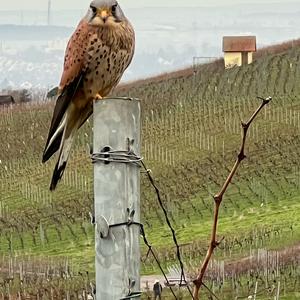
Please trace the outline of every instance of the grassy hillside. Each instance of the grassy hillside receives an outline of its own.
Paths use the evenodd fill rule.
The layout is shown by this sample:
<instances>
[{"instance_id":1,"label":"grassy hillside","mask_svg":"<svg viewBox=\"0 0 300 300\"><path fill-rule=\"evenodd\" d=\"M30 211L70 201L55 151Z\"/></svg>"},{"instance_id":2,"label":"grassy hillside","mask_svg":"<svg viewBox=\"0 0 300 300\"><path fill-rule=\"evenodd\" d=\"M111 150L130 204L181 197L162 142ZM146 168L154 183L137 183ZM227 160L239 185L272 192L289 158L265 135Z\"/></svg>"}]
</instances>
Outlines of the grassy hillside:
<instances>
[{"instance_id":1,"label":"grassy hillside","mask_svg":"<svg viewBox=\"0 0 300 300\"><path fill-rule=\"evenodd\" d=\"M185 262L190 271L201 261L206 249L210 230L213 205L211 196L219 189L234 161L240 142L240 120L249 117L259 104L256 96L273 96L273 101L261 114L251 129L247 149L248 158L239 170L224 199L221 215L219 235L225 237L224 243L216 253L216 258L220 261L247 256L256 248L278 249L295 244L300 241L300 172L299 168L300 142L300 47L261 53L252 65L224 71L222 60L201 66L196 74L188 70L167 76L130 84L119 89L118 94L140 98L142 102L143 118L143 153L147 166L151 168L161 190L164 201L177 232ZM54 161L46 165L40 164L41 156L53 108L53 103L45 103L15 106L0 110L0 248L2 254L41 256L45 258L55 256L69 257L78 270L93 270L93 229L89 222L88 212L93 210L92 164L90 163L88 146L91 142L91 120L81 129L64 178L55 193L49 193L48 187ZM166 266L174 264L174 246L154 194L145 177L142 180L142 216L148 237ZM157 268L150 257L143 265L143 273L157 273ZM286 272L287 264L282 264L282 273Z\"/></svg>"}]
</instances>

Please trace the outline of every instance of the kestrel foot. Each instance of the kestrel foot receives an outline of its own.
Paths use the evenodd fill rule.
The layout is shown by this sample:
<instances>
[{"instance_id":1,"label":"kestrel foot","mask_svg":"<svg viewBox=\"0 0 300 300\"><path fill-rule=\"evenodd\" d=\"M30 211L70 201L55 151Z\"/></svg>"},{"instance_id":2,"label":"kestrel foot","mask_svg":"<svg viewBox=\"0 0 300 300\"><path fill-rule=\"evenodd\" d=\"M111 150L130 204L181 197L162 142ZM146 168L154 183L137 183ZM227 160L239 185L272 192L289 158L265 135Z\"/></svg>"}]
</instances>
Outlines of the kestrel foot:
<instances>
[{"instance_id":1,"label":"kestrel foot","mask_svg":"<svg viewBox=\"0 0 300 300\"><path fill-rule=\"evenodd\" d=\"M95 101L102 100L103 98L97 93L94 98Z\"/></svg>"}]
</instances>

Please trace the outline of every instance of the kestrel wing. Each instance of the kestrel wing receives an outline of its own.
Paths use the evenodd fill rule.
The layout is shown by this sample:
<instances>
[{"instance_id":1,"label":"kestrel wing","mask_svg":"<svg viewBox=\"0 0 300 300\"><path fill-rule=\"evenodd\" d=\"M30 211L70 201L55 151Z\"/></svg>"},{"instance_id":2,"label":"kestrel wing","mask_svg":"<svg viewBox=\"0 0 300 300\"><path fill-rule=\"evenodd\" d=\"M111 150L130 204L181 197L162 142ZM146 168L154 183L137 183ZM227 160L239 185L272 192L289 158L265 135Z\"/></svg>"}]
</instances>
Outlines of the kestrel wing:
<instances>
[{"instance_id":1,"label":"kestrel wing","mask_svg":"<svg viewBox=\"0 0 300 300\"><path fill-rule=\"evenodd\" d=\"M54 140L48 148L44 153L43 158L43 162L45 162L50 159L51 156L57 151L58 151L61 143L61 140L63 136L63 130L61 130L57 135ZM82 112L81 117L79 128L83 125L92 114L93 112L93 106L91 101L90 104L87 105Z\"/></svg>"},{"instance_id":2,"label":"kestrel wing","mask_svg":"<svg viewBox=\"0 0 300 300\"><path fill-rule=\"evenodd\" d=\"M54 152L53 153L49 153L45 156L47 148L49 148L49 144L53 136L59 127L62 121L66 111L79 86L81 85L82 81L83 74L85 69L85 54L88 43L89 26L87 22L81 21L69 41L67 47L65 55L64 68L59 88L60 93L57 99L52 119L48 137L43 156L43 160L44 162L50 158L52 154L56 152L57 147L53 147Z\"/></svg>"},{"instance_id":3,"label":"kestrel wing","mask_svg":"<svg viewBox=\"0 0 300 300\"><path fill-rule=\"evenodd\" d=\"M59 88L62 90L77 78L80 73L85 67L85 55L86 51L89 41L89 34L90 28L88 23L83 19L79 24L69 41L67 47L65 55L64 68Z\"/></svg>"}]
</instances>

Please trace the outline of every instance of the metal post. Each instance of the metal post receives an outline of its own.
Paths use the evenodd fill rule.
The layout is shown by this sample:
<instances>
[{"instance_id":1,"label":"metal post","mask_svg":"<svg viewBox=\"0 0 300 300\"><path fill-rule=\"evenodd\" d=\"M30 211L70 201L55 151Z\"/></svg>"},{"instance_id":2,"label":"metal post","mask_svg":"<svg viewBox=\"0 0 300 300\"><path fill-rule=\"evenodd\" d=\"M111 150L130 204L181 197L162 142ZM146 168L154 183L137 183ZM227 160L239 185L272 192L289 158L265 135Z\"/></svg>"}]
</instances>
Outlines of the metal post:
<instances>
[{"instance_id":1,"label":"metal post","mask_svg":"<svg viewBox=\"0 0 300 300\"><path fill-rule=\"evenodd\" d=\"M96 264L96 300L139 299L140 283L140 254L139 243L140 229L138 224L131 224L140 222L140 169L138 165L133 163L119 162L97 161L94 166L95 219L96 228L95 232ZM140 152L140 101L131 99L117 98L98 101L94 102L94 153L108 152L107 150L124 152L130 150L138 156ZM105 159L109 159L110 155L104 155Z\"/></svg>"},{"instance_id":2,"label":"metal post","mask_svg":"<svg viewBox=\"0 0 300 300\"><path fill-rule=\"evenodd\" d=\"M48 0L48 8L47 21L47 25L50 26L51 24L51 0Z\"/></svg>"},{"instance_id":3,"label":"metal post","mask_svg":"<svg viewBox=\"0 0 300 300\"><path fill-rule=\"evenodd\" d=\"M254 298L252 299L256 300L257 293L258 287L258 281L256 281L255 285Z\"/></svg>"},{"instance_id":4,"label":"metal post","mask_svg":"<svg viewBox=\"0 0 300 300\"><path fill-rule=\"evenodd\" d=\"M276 296L276 300L279 300L280 298L280 281L278 281L277 291Z\"/></svg>"}]
</instances>

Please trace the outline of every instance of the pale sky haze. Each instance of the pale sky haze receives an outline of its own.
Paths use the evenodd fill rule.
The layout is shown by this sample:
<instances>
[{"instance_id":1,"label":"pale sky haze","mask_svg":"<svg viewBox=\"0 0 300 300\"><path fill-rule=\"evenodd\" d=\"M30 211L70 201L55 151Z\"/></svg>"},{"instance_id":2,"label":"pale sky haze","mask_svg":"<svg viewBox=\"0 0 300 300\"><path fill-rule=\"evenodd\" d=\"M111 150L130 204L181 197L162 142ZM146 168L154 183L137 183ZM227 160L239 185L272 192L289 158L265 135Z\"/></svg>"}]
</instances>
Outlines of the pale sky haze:
<instances>
[{"instance_id":1,"label":"pale sky haze","mask_svg":"<svg viewBox=\"0 0 300 300\"><path fill-rule=\"evenodd\" d=\"M168 6L172 7L177 6L220 6L240 4L252 3L283 3L287 1L283 0L218 0L209 0L211 1L203 0L119 0L120 4L124 7L133 7L164 6ZM18 0L14 1L0 0L0 10L47 10L48 0ZM89 0L52 0L52 7L54 10L69 9L85 9L91 1Z\"/></svg>"}]
</instances>

